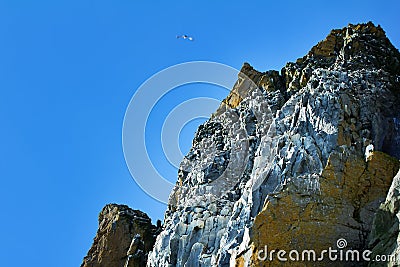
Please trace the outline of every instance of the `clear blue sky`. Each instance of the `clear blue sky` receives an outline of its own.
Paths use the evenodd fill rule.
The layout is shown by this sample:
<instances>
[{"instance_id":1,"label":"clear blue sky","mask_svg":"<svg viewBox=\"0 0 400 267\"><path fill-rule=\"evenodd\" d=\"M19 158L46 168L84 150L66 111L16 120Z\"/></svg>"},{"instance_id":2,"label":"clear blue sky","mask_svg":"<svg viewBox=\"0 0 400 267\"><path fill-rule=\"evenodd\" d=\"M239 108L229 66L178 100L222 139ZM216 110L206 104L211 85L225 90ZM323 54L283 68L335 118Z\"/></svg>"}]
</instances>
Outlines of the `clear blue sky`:
<instances>
[{"instance_id":1,"label":"clear blue sky","mask_svg":"<svg viewBox=\"0 0 400 267\"><path fill-rule=\"evenodd\" d=\"M382 26L396 47L400 47L400 1L273 1L198 1L164 2L108 1L8 1L0 0L0 169L1 177L0 196L2 205L1 213L0 266L79 266L91 243L97 229L97 216L102 207L109 202L123 203L146 212L155 220L162 217L165 206L143 193L133 181L124 161L121 143L122 124L125 110L136 89L153 74L174 64L195 60L207 60L220 62L238 68L247 60L258 70L279 69L287 62L302 56L315 44L326 36L332 28L340 28L352 23L372 21ZM183 131L182 146L187 150L196 125L196 121ZM227 92L203 88L198 95L210 95L220 100ZM195 43L176 39L176 34L193 34ZM165 172L174 177L176 171L165 167ZM157 141L153 149L157 151Z\"/></svg>"}]
</instances>

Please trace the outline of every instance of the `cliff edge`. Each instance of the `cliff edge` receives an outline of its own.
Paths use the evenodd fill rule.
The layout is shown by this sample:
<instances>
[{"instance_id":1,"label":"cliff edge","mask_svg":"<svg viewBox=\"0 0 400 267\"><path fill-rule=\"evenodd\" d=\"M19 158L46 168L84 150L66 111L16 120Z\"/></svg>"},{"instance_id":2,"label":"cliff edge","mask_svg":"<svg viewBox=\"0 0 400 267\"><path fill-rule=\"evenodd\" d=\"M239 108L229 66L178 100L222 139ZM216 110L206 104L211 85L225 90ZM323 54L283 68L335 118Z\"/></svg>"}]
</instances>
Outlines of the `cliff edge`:
<instances>
[{"instance_id":1,"label":"cliff edge","mask_svg":"<svg viewBox=\"0 0 400 267\"><path fill-rule=\"evenodd\" d=\"M131 211L128 219L118 219L119 206L106 206L102 213L97 236L82 266L239 266L364 266L376 264L373 257L381 254L398 255L399 217L398 197L399 185L398 178L400 151L400 53L390 42L382 28L370 22L334 30L303 57L294 62L287 63L280 71L272 70L260 73L247 63L243 65L233 89L210 119L198 128L191 149L180 165L177 182L170 195L162 230L152 226L148 218L138 211ZM371 249L370 260L342 259L348 250L361 252ZM321 253L330 247L343 254L334 260ZM268 255L267 251L283 251L280 257ZM399 261L388 261L378 266L395 266ZM306 250L308 259L301 258ZM134 241L138 233L141 241Z\"/></svg>"}]
</instances>

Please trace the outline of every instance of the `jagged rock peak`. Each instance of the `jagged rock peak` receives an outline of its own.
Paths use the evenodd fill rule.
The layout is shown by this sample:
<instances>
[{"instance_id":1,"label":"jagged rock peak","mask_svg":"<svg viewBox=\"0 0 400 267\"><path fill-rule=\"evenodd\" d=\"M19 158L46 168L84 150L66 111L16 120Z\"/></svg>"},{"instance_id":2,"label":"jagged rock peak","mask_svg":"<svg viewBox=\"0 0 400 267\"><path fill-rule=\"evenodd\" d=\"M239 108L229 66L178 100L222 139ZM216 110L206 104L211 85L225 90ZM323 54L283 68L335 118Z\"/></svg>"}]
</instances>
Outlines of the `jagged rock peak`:
<instances>
[{"instance_id":1,"label":"jagged rock peak","mask_svg":"<svg viewBox=\"0 0 400 267\"><path fill-rule=\"evenodd\" d=\"M154 244L156 236L160 230L159 228L151 224L151 219L143 212L139 210L134 210L125 205L112 204L108 204L101 211L98 218L99 224L98 230L92 246L83 261L81 267L95 267L122 266L127 267L144 266L147 259L147 254L152 248Z\"/></svg>"},{"instance_id":2,"label":"jagged rock peak","mask_svg":"<svg viewBox=\"0 0 400 267\"><path fill-rule=\"evenodd\" d=\"M275 70L271 70L264 72L260 72L254 69L249 63L245 62L240 70L238 82L234 87L229 96L222 102L222 110L225 110L225 105L231 108L236 108L249 92L242 89L249 86L241 86L243 80L249 79L258 87L262 89L269 94L271 99L275 99L275 104L273 109L277 109L294 94L307 85L314 69L323 68L329 70L340 70L345 72L350 71L370 69L389 73L390 90L394 90L398 92L400 89L400 53L391 43L384 31L379 25L377 26L370 22L363 24L350 24L346 27L332 30L327 37L316 45L303 57L296 60L296 62L288 62L279 72ZM217 113L221 113L220 109Z\"/></svg>"},{"instance_id":3,"label":"jagged rock peak","mask_svg":"<svg viewBox=\"0 0 400 267\"><path fill-rule=\"evenodd\" d=\"M356 35L359 36L366 36L373 37L371 39L385 39L386 37L385 33L380 25L376 26L371 22L364 24L356 24L358 25L349 24L348 26L341 29L336 29L332 30L328 36L322 41L313 47L309 53L310 57L311 56L336 57L340 53L340 49L342 49L347 43L345 41ZM356 46L354 50L362 50L360 46Z\"/></svg>"},{"instance_id":4,"label":"jagged rock peak","mask_svg":"<svg viewBox=\"0 0 400 267\"><path fill-rule=\"evenodd\" d=\"M241 73L252 79L253 81L257 81L257 77L258 79L263 73L256 70L247 62L245 62L242 67L240 71L240 73Z\"/></svg>"},{"instance_id":5,"label":"jagged rock peak","mask_svg":"<svg viewBox=\"0 0 400 267\"><path fill-rule=\"evenodd\" d=\"M300 65L304 65L304 63L312 63L317 64L317 61L322 61L323 65L344 61L356 58L363 61L367 59L377 68L381 67L398 73L400 70L400 54L397 48L393 46L380 25L376 26L371 22L359 24L351 24L341 29L334 29L328 34L326 38L311 48L307 55L296 60L296 63L289 62L287 66L282 69L283 71L289 65L295 64ZM256 83L261 76L271 71L264 73L255 70L249 63L245 62L241 69L241 73L245 74ZM388 62L384 60L390 58ZM366 58L359 58L361 56Z\"/></svg>"},{"instance_id":6,"label":"jagged rock peak","mask_svg":"<svg viewBox=\"0 0 400 267\"><path fill-rule=\"evenodd\" d=\"M325 39L314 46L306 56L296 61L300 65L305 62L314 60L319 61L319 65L327 66L334 63L341 64L345 67L352 69L362 68L368 66L372 66L378 69L382 69L391 73L399 73L400 69L400 52L391 43L387 37L384 30L379 25L375 26L372 22L362 24L350 25L341 29L333 29Z\"/></svg>"}]
</instances>

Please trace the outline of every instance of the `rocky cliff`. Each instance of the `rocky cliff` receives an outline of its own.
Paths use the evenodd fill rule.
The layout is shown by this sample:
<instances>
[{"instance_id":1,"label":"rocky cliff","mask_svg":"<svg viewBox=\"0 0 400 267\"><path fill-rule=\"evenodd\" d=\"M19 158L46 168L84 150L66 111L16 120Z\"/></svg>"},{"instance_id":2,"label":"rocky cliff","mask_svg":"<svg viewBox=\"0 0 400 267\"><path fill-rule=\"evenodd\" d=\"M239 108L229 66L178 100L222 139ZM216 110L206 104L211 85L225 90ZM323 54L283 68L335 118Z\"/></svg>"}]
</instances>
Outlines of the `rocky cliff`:
<instances>
[{"instance_id":1,"label":"rocky cliff","mask_svg":"<svg viewBox=\"0 0 400 267\"><path fill-rule=\"evenodd\" d=\"M400 155L398 119L400 115L399 94L400 55L397 49L392 46L381 28L370 23L349 26L340 30L333 30L326 39L315 46L306 56L286 65L281 71L258 72L245 63L233 90L210 120L200 127L194 139L192 149L182 162L179 173L178 182L171 194L162 232L158 237L154 249L149 255L148 266L267 266L270 262L259 261L256 257L260 249L267 245L272 249L321 249L335 245L338 238L345 238L350 248L365 249L374 213L384 198L399 167L397 159ZM375 151L366 160L365 149L372 143Z\"/></svg>"},{"instance_id":2,"label":"rocky cliff","mask_svg":"<svg viewBox=\"0 0 400 267\"><path fill-rule=\"evenodd\" d=\"M138 210L131 210L127 205L107 204L99 214L99 227L92 246L80 267L109 267L113 266L130 267L145 266L148 252L152 249L157 235L160 229L152 224L150 218L144 213Z\"/></svg>"},{"instance_id":3,"label":"rocky cliff","mask_svg":"<svg viewBox=\"0 0 400 267\"><path fill-rule=\"evenodd\" d=\"M387 266L400 266L400 229L399 225L400 213L400 170L393 180L393 181L386 199L381 205L375 216L372 227L372 230L369 237L369 246L372 250L373 257L380 255L386 255L391 259ZM381 262L372 262L369 266L382 266Z\"/></svg>"},{"instance_id":4,"label":"rocky cliff","mask_svg":"<svg viewBox=\"0 0 400 267\"><path fill-rule=\"evenodd\" d=\"M346 243L343 249L362 250L373 249L372 255L397 253L398 219L398 179L391 183L399 169L400 147L400 53L390 42L381 27L368 23L348 26L331 32L326 39L314 46L306 56L286 65L281 71L258 72L245 62L230 94L207 122L200 126L194 138L192 147L181 163L176 184L171 193L162 229L147 260L147 266L363 266L369 262L322 259L303 261L290 257L289 261L265 257L266 251L315 250L317 255L329 247L337 248L340 240ZM123 253L125 258L128 245L124 245Z\"/></svg>"}]
</instances>

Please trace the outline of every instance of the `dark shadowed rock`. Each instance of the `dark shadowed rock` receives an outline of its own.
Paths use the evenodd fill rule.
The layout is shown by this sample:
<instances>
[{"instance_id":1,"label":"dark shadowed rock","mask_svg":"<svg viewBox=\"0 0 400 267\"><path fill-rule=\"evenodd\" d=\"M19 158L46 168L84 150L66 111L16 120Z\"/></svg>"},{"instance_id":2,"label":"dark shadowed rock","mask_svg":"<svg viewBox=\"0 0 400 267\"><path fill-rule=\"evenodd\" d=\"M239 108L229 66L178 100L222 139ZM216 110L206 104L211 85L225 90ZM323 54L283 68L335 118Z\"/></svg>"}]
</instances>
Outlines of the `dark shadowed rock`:
<instances>
[{"instance_id":1,"label":"dark shadowed rock","mask_svg":"<svg viewBox=\"0 0 400 267\"><path fill-rule=\"evenodd\" d=\"M155 238L160 229L151 224L150 218L144 213L138 210L134 210L125 205L107 204L99 214L99 227L92 246L83 261L81 267L140 267L146 265L147 255L154 245Z\"/></svg>"},{"instance_id":2,"label":"dark shadowed rock","mask_svg":"<svg viewBox=\"0 0 400 267\"><path fill-rule=\"evenodd\" d=\"M400 228L399 224L400 212L400 170L394 178L384 204L383 202L375 216L372 227L372 230L369 237L369 246L372 250L372 254L371 258L374 258L378 255L384 255L390 257L391 261L387 262L387 266L396 266L400 265L400 248L399 244L400 236ZM369 266L382 266L382 263L376 262L371 262Z\"/></svg>"}]
</instances>

